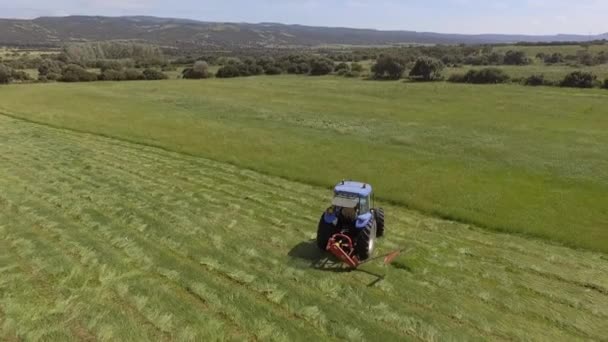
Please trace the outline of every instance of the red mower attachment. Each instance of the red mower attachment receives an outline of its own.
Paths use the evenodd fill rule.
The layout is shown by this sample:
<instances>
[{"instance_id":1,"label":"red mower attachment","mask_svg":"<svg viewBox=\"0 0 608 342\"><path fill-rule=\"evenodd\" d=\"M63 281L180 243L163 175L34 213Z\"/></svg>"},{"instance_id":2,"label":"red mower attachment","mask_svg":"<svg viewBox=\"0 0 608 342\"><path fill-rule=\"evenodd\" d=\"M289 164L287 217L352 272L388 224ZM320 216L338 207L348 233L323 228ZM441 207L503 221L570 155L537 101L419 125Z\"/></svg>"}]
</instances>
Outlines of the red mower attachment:
<instances>
[{"instance_id":1,"label":"red mower attachment","mask_svg":"<svg viewBox=\"0 0 608 342\"><path fill-rule=\"evenodd\" d=\"M355 254L354 246L351 238L344 234L335 234L329 239L328 244L326 249L332 254L340 260L346 264L353 268L357 268L361 263L358 258Z\"/></svg>"},{"instance_id":2,"label":"red mower attachment","mask_svg":"<svg viewBox=\"0 0 608 342\"><path fill-rule=\"evenodd\" d=\"M371 258L362 262L356 254L353 242L351 238L344 234L340 233L332 236L329 240L326 249L329 252L341 261L354 269L358 268L361 265L379 259L384 258L384 264L387 265L392 263L404 250L398 250L375 258Z\"/></svg>"}]
</instances>

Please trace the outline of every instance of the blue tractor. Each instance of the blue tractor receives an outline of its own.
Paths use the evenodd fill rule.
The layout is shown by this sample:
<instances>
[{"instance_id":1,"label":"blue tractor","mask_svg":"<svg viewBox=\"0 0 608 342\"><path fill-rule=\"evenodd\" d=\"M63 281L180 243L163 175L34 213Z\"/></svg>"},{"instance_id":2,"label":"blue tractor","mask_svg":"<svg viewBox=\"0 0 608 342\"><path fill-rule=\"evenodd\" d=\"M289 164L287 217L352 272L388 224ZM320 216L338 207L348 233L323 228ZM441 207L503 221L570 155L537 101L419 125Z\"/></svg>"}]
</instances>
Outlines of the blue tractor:
<instances>
[{"instance_id":1,"label":"blue tractor","mask_svg":"<svg viewBox=\"0 0 608 342\"><path fill-rule=\"evenodd\" d=\"M382 237L385 232L385 221L383 208L372 208L373 192L372 186L365 183L350 181L342 181L335 186L332 204L321 217L318 227L316 240L318 246L321 250L328 251L350 266L354 268L372 257L376 238Z\"/></svg>"}]
</instances>

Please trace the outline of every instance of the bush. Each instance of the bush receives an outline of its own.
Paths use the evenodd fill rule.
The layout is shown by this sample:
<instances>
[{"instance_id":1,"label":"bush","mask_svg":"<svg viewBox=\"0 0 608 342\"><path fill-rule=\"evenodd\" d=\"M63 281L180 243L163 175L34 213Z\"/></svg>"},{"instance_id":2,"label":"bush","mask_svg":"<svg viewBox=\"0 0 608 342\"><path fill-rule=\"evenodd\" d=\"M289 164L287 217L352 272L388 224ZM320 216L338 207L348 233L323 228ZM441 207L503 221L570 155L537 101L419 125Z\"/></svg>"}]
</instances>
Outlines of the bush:
<instances>
[{"instance_id":1,"label":"bush","mask_svg":"<svg viewBox=\"0 0 608 342\"><path fill-rule=\"evenodd\" d=\"M604 89L608 89L608 78L604 80L602 88L603 87Z\"/></svg>"},{"instance_id":2,"label":"bush","mask_svg":"<svg viewBox=\"0 0 608 342\"><path fill-rule=\"evenodd\" d=\"M96 74L89 72L80 66L75 64L69 64L63 69L61 78L59 80L63 82L87 82L96 81L98 78Z\"/></svg>"},{"instance_id":3,"label":"bush","mask_svg":"<svg viewBox=\"0 0 608 342\"><path fill-rule=\"evenodd\" d=\"M352 72L361 73L365 70L364 69L362 65L358 63L352 63L351 66L351 70Z\"/></svg>"},{"instance_id":4,"label":"bush","mask_svg":"<svg viewBox=\"0 0 608 342\"><path fill-rule=\"evenodd\" d=\"M405 63L401 60L395 57L389 56L381 56L372 67L372 72L375 79L393 80L397 80L401 78L405 67L404 68Z\"/></svg>"},{"instance_id":5,"label":"bush","mask_svg":"<svg viewBox=\"0 0 608 342\"><path fill-rule=\"evenodd\" d=\"M126 80L126 76L124 71L114 70L110 69L106 69L108 70L103 71L100 76L99 78L100 80L109 81L122 81Z\"/></svg>"},{"instance_id":6,"label":"bush","mask_svg":"<svg viewBox=\"0 0 608 342\"><path fill-rule=\"evenodd\" d=\"M560 53L554 53L551 55L544 55L544 57L543 59L545 64L555 64L562 63L564 62L564 58L562 54Z\"/></svg>"},{"instance_id":7,"label":"bush","mask_svg":"<svg viewBox=\"0 0 608 342\"><path fill-rule=\"evenodd\" d=\"M211 75L209 71L209 67L207 63L204 61L198 61L196 62L195 62L192 68L188 68L186 69L182 72L183 78L188 79L205 79L210 77Z\"/></svg>"},{"instance_id":8,"label":"bush","mask_svg":"<svg viewBox=\"0 0 608 342\"><path fill-rule=\"evenodd\" d=\"M156 69L147 68L149 69L145 69L142 73L144 77L145 80L163 80L168 79L168 76L162 72Z\"/></svg>"},{"instance_id":9,"label":"bush","mask_svg":"<svg viewBox=\"0 0 608 342\"><path fill-rule=\"evenodd\" d=\"M13 69L3 64L0 64L0 84L7 84L11 82L12 81Z\"/></svg>"},{"instance_id":10,"label":"bush","mask_svg":"<svg viewBox=\"0 0 608 342\"><path fill-rule=\"evenodd\" d=\"M491 84L506 83L510 78L503 70L496 68L485 68L478 70L469 70L465 75L460 74L456 74L451 76L448 80L450 82L462 83L483 84Z\"/></svg>"},{"instance_id":11,"label":"bush","mask_svg":"<svg viewBox=\"0 0 608 342\"><path fill-rule=\"evenodd\" d=\"M282 74L283 70L280 67L276 66L267 66L265 69L265 74L268 75L277 75Z\"/></svg>"},{"instance_id":12,"label":"bush","mask_svg":"<svg viewBox=\"0 0 608 342\"><path fill-rule=\"evenodd\" d=\"M456 83L466 83L466 78L465 74L461 73L457 73L449 76L447 81L449 82Z\"/></svg>"},{"instance_id":13,"label":"bush","mask_svg":"<svg viewBox=\"0 0 608 342\"><path fill-rule=\"evenodd\" d=\"M548 85L549 82L545 80L543 73L538 75L532 75L525 79L524 81L524 85L531 86L539 86Z\"/></svg>"},{"instance_id":14,"label":"bush","mask_svg":"<svg viewBox=\"0 0 608 342\"><path fill-rule=\"evenodd\" d=\"M49 59L43 59L41 63L38 68L39 77L44 76L49 80L58 80L61 76L63 67L66 65L63 62Z\"/></svg>"},{"instance_id":15,"label":"bush","mask_svg":"<svg viewBox=\"0 0 608 342\"><path fill-rule=\"evenodd\" d=\"M333 61L330 60L326 58L315 58L311 60L310 65L310 75L313 76L320 76L329 74L334 70L334 66Z\"/></svg>"},{"instance_id":16,"label":"bush","mask_svg":"<svg viewBox=\"0 0 608 342\"><path fill-rule=\"evenodd\" d=\"M29 74L24 71L20 70L13 70L11 76L13 80L22 81L29 81L32 79Z\"/></svg>"},{"instance_id":17,"label":"bush","mask_svg":"<svg viewBox=\"0 0 608 342\"><path fill-rule=\"evenodd\" d=\"M564 78L560 84L560 86L564 87L587 88L593 88L595 84L597 77L593 73L578 71L576 71L569 74Z\"/></svg>"},{"instance_id":18,"label":"bush","mask_svg":"<svg viewBox=\"0 0 608 342\"><path fill-rule=\"evenodd\" d=\"M124 71L124 80L132 81L137 80L143 80L146 78L145 77L141 71L137 69L131 68Z\"/></svg>"},{"instance_id":19,"label":"bush","mask_svg":"<svg viewBox=\"0 0 608 342\"><path fill-rule=\"evenodd\" d=\"M342 62L337 65L336 66L334 70L336 72L339 74L341 73L339 72L343 72L343 74L351 71L351 67L346 63Z\"/></svg>"},{"instance_id":20,"label":"bush","mask_svg":"<svg viewBox=\"0 0 608 342\"><path fill-rule=\"evenodd\" d=\"M239 70L237 66L233 64L229 64L222 67L217 71L216 76L216 77L221 78L228 78L239 77L240 75Z\"/></svg>"},{"instance_id":21,"label":"bush","mask_svg":"<svg viewBox=\"0 0 608 342\"><path fill-rule=\"evenodd\" d=\"M505 54L504 59L504 64L509 65L526 65L531 63L531 61L523 51L514 51L510 50Z\"/></svg>"},{"instance_id":22,"label":"bush","mask_svg":"<svg viewBox=\"0 0 608 342\"><path fill-rule=\"evenodd\" d=\"M436 59L426 57L422 57L417 60L409 75L412 80L423 81L429 81L438 80L442 78L441 73L444 68L444 64L440 61Z\"/></svg>"}]
</instances>

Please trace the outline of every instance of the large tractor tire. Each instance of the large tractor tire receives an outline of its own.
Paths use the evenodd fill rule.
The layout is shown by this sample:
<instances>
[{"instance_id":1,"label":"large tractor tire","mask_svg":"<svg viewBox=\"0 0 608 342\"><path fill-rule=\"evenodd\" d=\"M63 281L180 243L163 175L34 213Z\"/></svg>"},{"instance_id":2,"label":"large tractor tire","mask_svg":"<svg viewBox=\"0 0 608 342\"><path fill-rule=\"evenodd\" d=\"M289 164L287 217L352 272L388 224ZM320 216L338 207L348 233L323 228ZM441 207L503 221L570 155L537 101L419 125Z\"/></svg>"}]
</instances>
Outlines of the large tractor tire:
<instances>
[{"instance_id":1,"label":"large tractor tire","mask_svg":"<svg viewBox=\"0 0 608 342\"><path fill-rule=\"evenodd\" d=\"M360 232L357 238L356 247L355 246L356 253L359 258L359 260L363 261L369 259L373 254L375 247L375 241L377 232L377 228L375 220L370 220L366 227Z\"/></svg>"},{"instance_id":2,"label":"large tractor tire","mask_svg":"<svg viewBox=\"0 0 608 342\"><path fill-rule=\"evenodd\" d=\"M377 237L381 237L384 236L385 232L385 214L383 208L379 208L374 211L374 212L377 228Z\"/></svg>"},{"instance_id":3,"label":"large tractor tire","mask_svg":"<svg viewBox=\"0 0 608 342\"><path fill-rule=\"evenodd\" d=\"M326 223L324 219L324 215L322 215L318 227L316 241L318 246L322 251L326 251L327 245L330 238L334 235L335 227L331 224Z\"/></svg>"}]
</instances>

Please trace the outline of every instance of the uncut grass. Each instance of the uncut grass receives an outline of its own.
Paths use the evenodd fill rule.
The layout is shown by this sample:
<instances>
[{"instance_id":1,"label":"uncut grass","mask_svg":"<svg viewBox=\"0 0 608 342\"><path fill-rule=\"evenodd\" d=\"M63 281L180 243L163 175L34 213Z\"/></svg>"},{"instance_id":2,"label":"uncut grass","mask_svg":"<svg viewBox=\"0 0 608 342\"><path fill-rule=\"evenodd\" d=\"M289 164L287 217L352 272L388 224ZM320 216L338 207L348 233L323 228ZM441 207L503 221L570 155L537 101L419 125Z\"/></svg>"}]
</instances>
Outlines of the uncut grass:
<instances>
[{"instance_id":1,"label":"uncut grass","mask_svg":"<svg viewBox=\"0 0 608 342\"><path fill-rule=\"evenodd\" d=\"M373 279L363 275L343 276L308 270L307 263L285 260L289 248L314 234L315 217L325 201L325 193L309 186L303 186L227 166L119 143L104 143L78 135L65 139L72 134L42 136L35 130L30 134L40 136L38 142L27 132L19 131L23 150L2 155L7 165L22 163L9 168L6 188L11 184L17 189L8 197L41 199L28 207L39 208L63 203L69 213L68 221L74 221L82 234L66 228L71 240L78 236L92 244L90 232L103 231L96 234L97 247L92 250L103 249L103 240L116 244L126 255L119 253L112 265L122 259L138 259L127 266L141 265L140 272L154 274L175 286L196 288L190 283L210 281L211 273L223 300L221 289L242 287L247 298L253 298L251 307L263 307L273 292L286 293L278 301L279 311L301 321L307 331L313 327L333 331L335 337L344 337L337 327L347 324L363 324L359 336L375 336L379 332L370 323L350 322L327 323L328 318L342 317L333 311L332 298L333 291L319 293L319 289L347 286L344 292L337 291L339 304L348 298L365 307L372 307L379 321L399 327L390 331L381 330L385 337L400 335L430 339L434 337L484 334L489 337L503 338L543 331L547 322L541 311L556 312L571 318L572 310L549 297L528 293L519 294L504 270L504 260L497 259L456 270L446 260L467 260L466 255L444 243L436 221L432 220L415 229L410 226L419 220L406 212L393 215L399 218L391 245L415 241L419 247L433 252L413 255L414 275L404 272L388 273L392 276L376 288L368 289L363 285ZM604 287L605 264L599 259L581 257L591 255L510 237L503 237L518 246L529 244L532 251L543 245L555 254L573 253L572 278L577 277L580 268L595 270L599 275L590 281ZM586 310L587 325L577 326L558 316L552 323L564 328L553 331L556 338L601 336L600 313ZM501 266L494 277L508 282L497 290L490 281L482 299L474 291L479 285L474 275L486 271L492 279L492 266ZM219 231L210 246L207 238L196 240L200 227ZM200 212L220 212L223 204L224 212L214 221L199 221ZM221 229L221 223L229 221L223 215L237 221L232 227L242 234L241 239L232 235L233 231ZM49 179L42 181L34 174L28 177L19 171L27 164ZM500 238L473 231L466 236L491 243ZM282 320L269 316L252 331L267 331L268 323ZM247 304L227 311L251 317ZM553 279L523 272L542 286ZM47 141L55 141L56 150L40 154ZM194 276L200 272L201 256L207 272L203 280ZM148 312L147 317L162 327L165 323L158 316ZM355 305L346 309L353 318L361 307ZM294 204L289 198L294 196L309 200ZM513 298L518 298L504 316L505 307ZM521 251L516 249L509 256L517 261ZM584 286L573 284L574 293L583 291ZM120 246L124 237L136 244ZM288 337L295 335L293 330L283 328ZM248 261L246 269L235 254ZM540 257L532 261L541 264L549 262ZM454 294L460 299L456 307L452 301ZM601 304L605 297L600 296L592 301ZM172 313L171 306L165 304L160 307ZM477 244L472 244L471 253L477 254ZM145 268L151 263L164 269ZM285 213L302 212L294 218ZM220 308L232 307L222 300ZM149 277L133 280L137 285ZM162 282L154 282L152 287L162 287ZM589 305L581 299L581 309ZM285 274L285 278L277 279L276 274ZM195 203L198 208L191 208L187 203ZM494 248L482 253L492 255ZM82 205L93 200L90 208ZM183 222L176 221L179 216L186 218ZM461 278L463 270L470 276ZM268 241L267 235L278 236ZM427 247L424 239L432 239ZM264 219L275 214L274 220ZM244 245L243 240L255 242ZM288 206L282 209L277 203ZM145 251L143 256L136 250Z\"/></svg>"},{"instance_id":2,"label":"uncut grass","mask_svg":"<svg viewBox=\"0 0 608 342\"><path fill-rule=\"evenodd\" d=\"M53 84L3 87L1 110L8 114L54 125L113 136L223 161L271 174L325 186L345 177L365 179L376 185L378 194L383 198L440 216L474 223L494 229L542 236L576 246L605 251L608 239L604 228L608 214L603 209L603 199L608 191L608 173L606 122L603 103L608 96L607 92L548 88L536 89L512 86L483 87L442 84L410 84L354 81L335 78L307 78L289 76L191 82L137 82L72 85ZM73 92L75 101L64 101Z\"/></svg>"}]
</instances>

